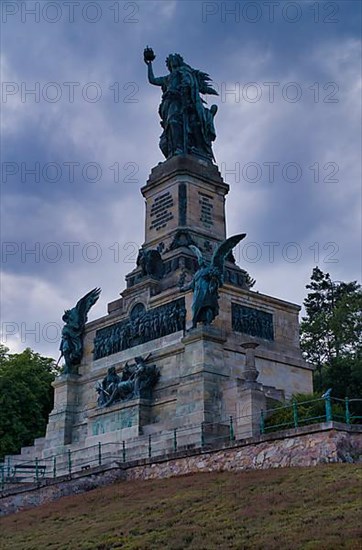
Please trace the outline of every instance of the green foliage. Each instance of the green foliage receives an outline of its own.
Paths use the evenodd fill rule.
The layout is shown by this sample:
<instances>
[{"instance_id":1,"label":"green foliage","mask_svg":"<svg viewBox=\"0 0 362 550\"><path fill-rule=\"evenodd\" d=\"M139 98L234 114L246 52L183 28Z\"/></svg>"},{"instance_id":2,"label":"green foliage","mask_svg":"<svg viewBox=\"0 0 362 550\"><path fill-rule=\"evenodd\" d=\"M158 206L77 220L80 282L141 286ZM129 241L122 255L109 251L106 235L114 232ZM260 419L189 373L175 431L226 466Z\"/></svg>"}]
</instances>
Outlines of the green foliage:
<instances>
[{"instance_id":1,"label":"green foliage","mask_svg":"<svg viewBox=\"0 0 362 550\"><path fill-rule=\"evenodd\" d=\"M265 431L267 432L293 428L295 427L295 421L300 426L326 421L326 414L325 401L320 394L300 394L293 395L291 401L286 401L284 405L276 407L274 412L269 412L265 422ZM344 421L345 417L344 407L342 403L337 403L331 400L333 420L340 421Z\"/></svg>"},{"instance_id":2,"label":"green foliage","mask_svg":"<svg viewBox=\"0 0 362 550\"><path fill-rule=\"evenodd\" d=\"M8 354L8 349L0 345L0 460L7 454L19 453L21 446L31 445L35 438L43 436L45 432L48 416L53 406L53 390L51 383L55 377L55 371L53 359L42 357L28 348L19 354Z\"/></svg>"},{"instance_id":3,"label":"green foliage","mask_svg":"<svg viewBox=\"0 0 362 550\"><path fill-rule=\"evenodd\" d=\"M324 391L329 387L333 389L332 396L341 398L362 396L362 288L356 281L348 282L333 282L328 273L324 273L316 266L312 271L311 282L306 288L310 290L304 302L307 315L301 321L301 345L305 358L316 367L314 379L314 387L316 391Z\"/></svg>"}]
</instances>

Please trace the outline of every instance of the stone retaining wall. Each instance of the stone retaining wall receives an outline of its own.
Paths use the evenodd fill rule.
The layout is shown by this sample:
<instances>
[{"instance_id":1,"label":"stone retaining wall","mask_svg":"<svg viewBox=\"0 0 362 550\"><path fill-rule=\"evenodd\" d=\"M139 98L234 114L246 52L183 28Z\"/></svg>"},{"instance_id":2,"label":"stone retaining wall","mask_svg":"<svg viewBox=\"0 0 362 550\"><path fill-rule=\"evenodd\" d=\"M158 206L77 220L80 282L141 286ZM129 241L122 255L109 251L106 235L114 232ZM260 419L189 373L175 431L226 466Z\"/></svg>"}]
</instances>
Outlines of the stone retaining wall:
<instances>
[{"instance_id":1,"label":"stone retaining wall","mask_svg":"<svg viewBox=\"0 0 362 550\"><path fill-rule=\"evenodd\" d=\"M160 457L136 461L131 463L102 466L74 475L71 480L66 476L59 480L42 480L39 485L10 487L0 495L0 517L25 509L34 507L66 496L85 492L101 486L108 485L120 480L151 479L163 478L193 473L216 471L235 471L281 467L312 466L323 463L352 462L362 461L362 426L350 426L330 422L267 435L237 442L218 449L181 451Z\"/></svg>"}]
</instances>

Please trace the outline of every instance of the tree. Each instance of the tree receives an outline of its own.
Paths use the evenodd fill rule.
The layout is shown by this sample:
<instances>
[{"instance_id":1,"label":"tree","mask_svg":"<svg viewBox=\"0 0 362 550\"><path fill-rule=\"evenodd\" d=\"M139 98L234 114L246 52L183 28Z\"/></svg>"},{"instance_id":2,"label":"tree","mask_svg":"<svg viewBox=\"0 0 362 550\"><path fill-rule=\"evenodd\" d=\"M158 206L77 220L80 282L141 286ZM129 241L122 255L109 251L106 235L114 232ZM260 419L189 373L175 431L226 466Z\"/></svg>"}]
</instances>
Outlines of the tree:
<instances>
[{"instance_id":1,"label":"tree","mask_svg":"<svg viewBox=\"0 0 362 550\"><path fill-rule=\"evenodd\" d=\"M31 445L36 437L44 436L49 413L53 406L53 389L51 384L55 377L56 372L53 359L43 357L28 348L19 354L8 354L8 349L0 344L0 461L7 454L18 453L22 446Z\"/></svg>"},{"instance_id":2,"label":"tree","mask_svg":"<svg viewBox=\"0 0 362 550\"><path fill-rule=\"evenodd\" d=\"M324 273L316 266L312 271L311 281L306 288L310 290L304 302L307 316L302 319L301 328L301 347L306 359L317 367L314 379L315 391L321 391L329 387L333 387L333 396L342 398L346 396L353 397L362 397L362 292L361 287L356 281L348 282L333 282L328 273Z\"/></svg>"}]
</instances>

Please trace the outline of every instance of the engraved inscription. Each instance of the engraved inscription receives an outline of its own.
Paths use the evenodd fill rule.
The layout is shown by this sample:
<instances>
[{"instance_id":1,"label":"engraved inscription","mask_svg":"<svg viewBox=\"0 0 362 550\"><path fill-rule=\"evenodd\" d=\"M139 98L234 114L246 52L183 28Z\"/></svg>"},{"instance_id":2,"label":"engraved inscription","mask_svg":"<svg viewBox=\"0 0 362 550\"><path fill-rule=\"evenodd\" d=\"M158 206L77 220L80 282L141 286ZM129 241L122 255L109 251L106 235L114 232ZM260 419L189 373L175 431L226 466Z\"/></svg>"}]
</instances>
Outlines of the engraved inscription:
<instances>
[{"instance_id":1,"label":"engraved inscription","mask_svg":"<svg viewBox=\"0 0 362 550\"><path fill-rule=\"evenodd\" d=\"M186 225L187 203L187 188L185 183L180 183L179 186L178 190L179 214L179 225L184 226Z\"/></svg>"},{"instance_id":2,"label":"engraved inscription","mask_svg":"<svg viewBox=\"0 0 362 550\"><path fill-rule=\"evenodd\" d=\"M233 303L232 304L232 328L234 331L265 339L270 341L274 340L273 319L273 315L270 313Z\"/></svg>"},{"instance_id":3,"label":"engraved inscription","mask_svg":"<svg viewBox=\"0 0 362 550\"><path fill-rule=\"evenodd\" d=\"M170 209L173 207L174 203L172 196L170 192L166 192L161 195L157 196L154 200L152 205L150 214L151 220L150 229L156 229L156 231L166 227L168 221L174 217Z\"/></svg>"},{"instance_id":4,"label":"engraved inscription","mask_svg":"<svg viewBox=\"0 0 362 550\"><path fill-rule=\"evenodd\" d=\"M204 226L209 228L214 224L213 219L213 207L214 209L213 201L213 197L204 193L200 192L199 193L200 215L200 220Z\"/></svg>"}]
</instances>

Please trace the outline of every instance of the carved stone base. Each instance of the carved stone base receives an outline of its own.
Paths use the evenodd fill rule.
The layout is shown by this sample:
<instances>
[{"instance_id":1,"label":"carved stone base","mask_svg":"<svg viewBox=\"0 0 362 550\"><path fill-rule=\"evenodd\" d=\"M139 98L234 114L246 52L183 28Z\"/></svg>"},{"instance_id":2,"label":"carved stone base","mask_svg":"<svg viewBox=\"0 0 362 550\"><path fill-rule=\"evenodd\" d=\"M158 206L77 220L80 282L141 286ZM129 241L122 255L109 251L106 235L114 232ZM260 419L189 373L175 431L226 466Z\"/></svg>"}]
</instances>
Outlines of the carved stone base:
<instances>
[{"instance_id":1,"label":"carved stone base","mask_svg":"<svg viewBox=\"0 0 362 550\"><path fill-rule=\"evenodd\" d=\"M54 408L50 414L46 433L45 448L60 447L72 443L72 431L74 420L75 409L77 405L77 401L79 382L79 375L73 374L64 374L55 379L52 384L54 388Z\"/></svg>"},{"instance_id":2,"label":"carved stone base","mask_svg":"<svg viewBox=\"0 0 362 550\"><path fill-rule=\"evenodd\" d=\"M88 436L86 439L86 446L92 445L100 441L103 443L112 442L117 442L136 437L143 434L143 427L149 423L151 404L149 400L139 398L123 402L117 403L112 406L105 408L97 408L89 414L88 421Z\"/></svg>"},{"instance_id":3,"label":"carved stone base","mask_svg":"<svg viewBox=\"0 0 362 550\"><path fill-rule=\"evenodd\" d=\"M261 385L261 384L248 382L242 387L238 387L239 399L236 406L235 432L237 438L246 438L260 435L260 412L266 410L266 397Z\"/></svg>"},{"instance_id":4,"label":"carved stone base","mask_svg":"<svg viewBox=\"0 0 362 550\"><path fill-rule=\"evenodd\" d=\"M223 346L225 339L220 330L214 327L201 325L196 328L189 330L187 335L181 340L185 347L183 364L181 369L177 395L176 415L175 420L179 426L200 424L204 422L210 422L217 423L221 418L221 386L227 374L225 367Z\"/></svg>"}]
</instances>

